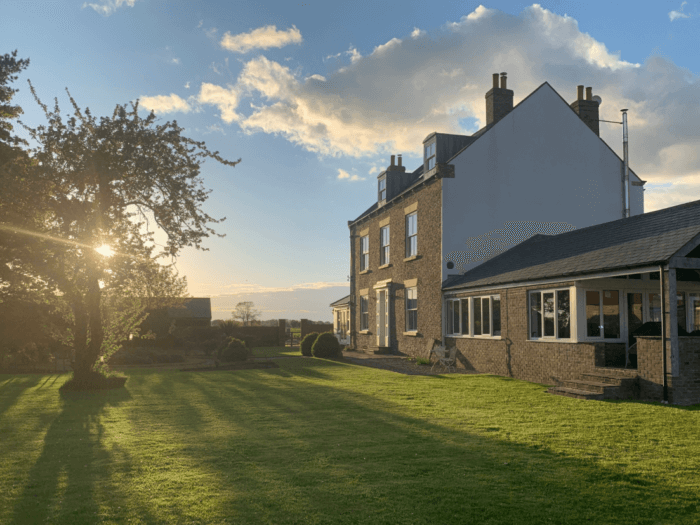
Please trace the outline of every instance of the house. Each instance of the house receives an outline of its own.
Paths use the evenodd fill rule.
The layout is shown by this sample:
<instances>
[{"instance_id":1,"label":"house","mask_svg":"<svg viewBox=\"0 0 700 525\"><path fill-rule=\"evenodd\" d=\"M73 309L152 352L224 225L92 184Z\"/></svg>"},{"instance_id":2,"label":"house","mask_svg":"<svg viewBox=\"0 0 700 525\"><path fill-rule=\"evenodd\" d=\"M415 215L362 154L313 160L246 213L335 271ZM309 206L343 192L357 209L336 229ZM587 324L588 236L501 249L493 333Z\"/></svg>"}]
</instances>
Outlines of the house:
<instances>
[{"instance_id":1,"label":"house","mask_svg":"<svg viewBox=\"0 0 700 525\"><path fill-rule=\"evenodd\" d=\"M443 328L446 346L457 347L460 365L481 372L558 385L554 392L585 397L627 397L616 393L611 380L625 378L639 391L626 393L646 399L664 399L679 404L700 404L700 306L700 200L690 203L551 236L536 235L464 274L448 278L443 285L445 321ZM661 345L661 337L635 337L642 324L659 322L667 347Z\"/></svg>"},{"instance_id":2,"label":"house","mask_svg":"<svg viewBox=\"0 0 700 525\"><path fill-rule=\"evenodd\" d=\"M163 299L168 305L147 309L149 315L141 326L141 334L145 334L151 331L159 338L164 337L171 333L174 328L180 328L192 326L206 327L211 326L211 298L177 298L175 299ZM162 300L155 299L156 304Z\"/></svg>"},{"instance_id":3,"label":"house","mask_svg":"<svg viewBox=\"0 0 700 525\"><path fill-rule=\"evenodd\" d=\"M341 345L350 345L350 305L349 307L350 294L336 301L330 305L333 311L333 332Z\"/></svg>"},{"instance_id":4,"label":"house","mask_svg":"<svg viewBox=\"0 0 700 525\"><path fill-rule=\"evenodd\" d=\"M423 164L410 173L402 163L402 156L391 156L390 165L377 177L377 199L363 214L348 223L350 232L351 264L350 326L351 346L361 351L423 355L431 339L442 339L443 311L442 282L452 274L463 273L533 235L559 233L611 221L626 216L623 162L599 136L599 103L594 99L591 88L578 87L577 99L570 105L546 82L513 107L513 91L507 88L505 73L494 75L492 88L486 94L486 125L472 136L431 133L422 143ZM630 169L629 212L632 216L643 213L643 181Z\"/></svg>"}]
</instances>

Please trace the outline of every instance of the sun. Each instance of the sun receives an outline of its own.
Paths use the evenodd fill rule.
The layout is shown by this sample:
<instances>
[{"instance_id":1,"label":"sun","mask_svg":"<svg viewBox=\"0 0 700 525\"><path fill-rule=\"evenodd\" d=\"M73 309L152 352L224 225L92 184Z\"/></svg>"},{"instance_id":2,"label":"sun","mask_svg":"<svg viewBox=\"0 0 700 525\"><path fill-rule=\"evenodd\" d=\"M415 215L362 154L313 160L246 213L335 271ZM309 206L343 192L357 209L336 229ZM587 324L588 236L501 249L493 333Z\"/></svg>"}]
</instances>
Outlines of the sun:
<instances>
[{"instance_id":1,"label":"sun","mask_svg":"<svg viewBox=\"0 0 700 525\"><path fill-rule=\"evenodd\" d=\"M113 249L108 245L104 244L95 249L95 251L101 255L105 257L111 257L115 253Z\"/></svg>"}]
</instances>

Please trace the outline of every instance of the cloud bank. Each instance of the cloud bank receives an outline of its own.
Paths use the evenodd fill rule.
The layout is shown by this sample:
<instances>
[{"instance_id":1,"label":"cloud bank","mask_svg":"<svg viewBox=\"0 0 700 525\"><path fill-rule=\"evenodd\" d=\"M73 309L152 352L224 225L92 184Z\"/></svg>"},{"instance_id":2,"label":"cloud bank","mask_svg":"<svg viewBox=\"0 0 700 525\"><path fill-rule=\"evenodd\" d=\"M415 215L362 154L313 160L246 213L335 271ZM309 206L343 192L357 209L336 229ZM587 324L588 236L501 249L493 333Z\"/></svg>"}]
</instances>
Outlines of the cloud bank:
<instances>
[{"instance_id":1,"label":"cloud bank","mask_svg":"<svg viewBox=\"0 0 700 525\"><path fill-rule=\"evenodd\" d=\"M221 46L230 51L238 53L246 53L254 49L259 49L280 48L290 44L300 44L303 40L300 32L295 26L285 31L278 30L273 24L265 27L258 28L247 33L242 33L235 35L230 34L230 32L225 33L221 41Z\"/></svg>"}]
</instances>

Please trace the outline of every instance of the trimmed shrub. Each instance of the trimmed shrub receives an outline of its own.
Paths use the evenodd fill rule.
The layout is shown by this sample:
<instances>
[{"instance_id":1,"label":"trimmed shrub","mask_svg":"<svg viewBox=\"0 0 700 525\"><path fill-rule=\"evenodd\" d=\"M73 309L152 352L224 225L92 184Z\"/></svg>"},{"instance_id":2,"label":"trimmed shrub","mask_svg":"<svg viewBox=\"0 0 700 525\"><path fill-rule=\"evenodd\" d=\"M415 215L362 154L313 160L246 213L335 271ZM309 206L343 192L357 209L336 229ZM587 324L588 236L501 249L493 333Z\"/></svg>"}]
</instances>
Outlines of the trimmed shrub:
<instances>
[{"instance_id":1,"label":"trimmed shrub","mask_svg":"<svg viewBox=\"0 0 700 525\"><path fill-rule=\"evenodd\" d=\"M246 361L249 356L249 351L244 341L232 337L227 340L226 345L221 347L218 352L218 359L223 362Z\"/></svg>"},{"instance_id":2,"label":"trimmed shrub","mask_svg":"<svg viewBox=\"0 0 700 525\"><path fill-rule=\"evenodd\" d=\"M312 356L312 347L319 335L317 332L313 332L306 335L300 344L300 350L302 355L307 356Z\"/></svg>"},{"instance_id":3,"label":"trimmed shrub","mask_svg":"<svg viewBox=\"0 0 700 525\"><path fill-rule=\"evenodd\" d=\"M312 356L320 358L337 358L342 357L342 353L340 345L336 337L330 332L324 332L319 335L312 347Z\"/></svg>"}]
</instances>

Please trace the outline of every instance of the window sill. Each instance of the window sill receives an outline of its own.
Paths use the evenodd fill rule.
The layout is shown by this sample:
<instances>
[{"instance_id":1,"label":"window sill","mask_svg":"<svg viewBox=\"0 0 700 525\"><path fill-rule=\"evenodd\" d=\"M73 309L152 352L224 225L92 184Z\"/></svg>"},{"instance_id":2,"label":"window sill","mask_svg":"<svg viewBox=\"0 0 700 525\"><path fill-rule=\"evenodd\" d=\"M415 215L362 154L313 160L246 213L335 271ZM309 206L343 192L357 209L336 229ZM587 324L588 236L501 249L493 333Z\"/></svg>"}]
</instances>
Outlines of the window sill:
<instances>
[{"instance_id":1,"label":"window sill","mask_svg":"<svg viewBox=\"0 0 700 525\"><path fill-rule=\"evenodd\" d=\"M391 262L386 264L382 265L378 267L378 269L382 269L387 268L392 266Z\"/></svg>"},{"instance_id":2,"label":"window sill","mask_svg":"<svg viewBox=\"0 0 700 525\"><path fill-rule=\"evenodd\" d=\"M370 335L370 334L369 330L361 330L360 329L359 334L364 335Z\"/></svg>"},{"instance_id":3,"label":"window sill","mask_svg":"<svg viewBox=\"0 0 700 525\"><path fill-rule=\"evenodd\" d=\"M480 339L497 340L501 340L503 336L497 335L498 336L486 335L445 335L446 338L461 339Z\"/></svg>"},{"instance_id":4,"label":"window sill","mask_svg":"<svg viewBox=\"0 0 700 525\"><path fill-rule=\"evenodd\" d=\"M421 335L416 331L406 331L408 332L403 332L403 336L419 337Z\"/></svg>"},{"instance_id":5,"label":"window sill","mask_svg":"<svg viewBox=\"0 0 700 525\"><path fill-rule=\"evenodd\" d=\"M371 273L371 270L367 269L365 270L363 270L359 272L360 275L364 275L365 274Z\"/></svg>"},{"instance_id":6,"label":"window sill","mask_svg":"<svg viewBox=\"0 0 700 525\"><path fill-rule=\"evenodd\" d=\"M528 339L529 342L548 343L565 343L569 344L573 343L577 343L580 341L576 341L571 338L567 339L561 338L562 339L552 338L532 338Z\"/></svg>"},{"instance_id":7,"label":"window sill","mask_svg":"<svg viewBox=\"0 0 700 525\"><path fill-rule=\"evenodd\" d=\"M421 258L421 255L414 255L406 258L404 258L403 262L408 262L416 260Z\"/></svg>"}]
</instances>

